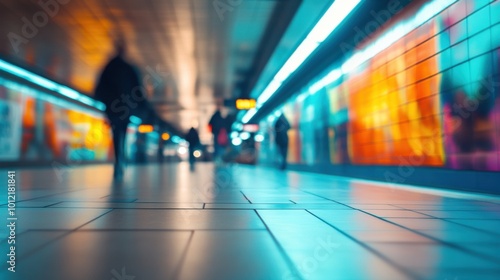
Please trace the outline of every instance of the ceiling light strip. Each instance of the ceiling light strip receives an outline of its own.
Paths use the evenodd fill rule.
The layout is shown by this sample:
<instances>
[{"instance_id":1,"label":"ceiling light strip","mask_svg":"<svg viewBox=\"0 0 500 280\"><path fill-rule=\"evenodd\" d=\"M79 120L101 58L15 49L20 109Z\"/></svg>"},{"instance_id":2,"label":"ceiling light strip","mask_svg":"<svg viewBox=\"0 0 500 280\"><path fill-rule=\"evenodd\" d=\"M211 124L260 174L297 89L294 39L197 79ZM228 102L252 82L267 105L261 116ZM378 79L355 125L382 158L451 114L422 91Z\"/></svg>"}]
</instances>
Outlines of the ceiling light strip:
<instances>
[{"instance_id":1,"label":"ceiling light strip","mask_svg":"<svg viewBox=\"0 0 500 280\"><path fill-rule=\"evenodd\" d=\"M63 85L54 82L50 80L19 67L0 59L0 70L6 72L23 79L38 85L50 91L56 92L64 96L74 100L81 103L94 107L102 111L106 108L104 104L89 97L75 90Z\"/></svg>"},{"instance_id":2,"label":"ceiling light strip","mask_svg":"<svg viewBox=\"0 0 500 280\"><path fill-rule=\"evenodd\" d=\"M284 81L300 67L303 63L317 48L343 21L363 0L336 0L329 8L317 23L311 31L281 68L270 83L258 98L257 101L257 110L250 110L244 115L242 120L245 124L254 116L259 108L280 88Z\"/></svg>"},{"instance_id":3,"label":"ceiling light strip","mask_svg":"<svg viewBox=\"0 0 500 280\"><path fill-rule=\"evenodd\" d=\"M322 88L334 83L344 75L355 70L360 66L408 34L415 29L428 21L459 0L434 0L434 1L427 3L415 16L408 20L397 25L381 36L374 42L362 50L357 52L342 64L342 66L331 71L311 86L308 90L309 94L313 94L317 92ZM252 112L248 112L244 117L243 122L248 115L248 122L256 113L256 111Z\"/></svg>"}]
</instances>

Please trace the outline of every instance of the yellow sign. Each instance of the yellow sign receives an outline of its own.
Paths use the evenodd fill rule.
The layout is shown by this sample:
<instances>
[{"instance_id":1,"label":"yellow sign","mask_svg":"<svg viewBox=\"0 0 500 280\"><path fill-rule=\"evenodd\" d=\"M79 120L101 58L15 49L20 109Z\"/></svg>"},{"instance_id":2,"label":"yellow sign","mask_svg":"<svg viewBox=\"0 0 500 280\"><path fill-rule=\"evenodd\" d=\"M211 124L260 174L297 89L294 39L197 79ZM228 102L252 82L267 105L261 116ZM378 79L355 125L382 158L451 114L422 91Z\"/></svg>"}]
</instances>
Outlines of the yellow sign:
<instances>
[{"instance_id":1,"label":"yellow sign","mask_svg":"<svg viewBox=\"0 0 500 280\"><path fill-rule=\"evenodd\" d=\"M254 99L237 99L236 102L236 108L239 110L247 110L252 109L256 107L256 100Z\"/></svg>"}]
</instances>

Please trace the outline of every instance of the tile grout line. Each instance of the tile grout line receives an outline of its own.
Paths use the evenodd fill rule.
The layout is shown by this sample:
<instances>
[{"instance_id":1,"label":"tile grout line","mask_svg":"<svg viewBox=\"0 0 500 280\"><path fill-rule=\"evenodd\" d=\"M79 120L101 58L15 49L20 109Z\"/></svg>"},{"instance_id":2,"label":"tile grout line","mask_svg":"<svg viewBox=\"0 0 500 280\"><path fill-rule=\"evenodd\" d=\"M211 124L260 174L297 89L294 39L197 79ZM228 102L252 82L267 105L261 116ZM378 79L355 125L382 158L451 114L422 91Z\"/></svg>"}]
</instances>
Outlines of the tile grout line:
<instances>
[{"instance_id":1,"label":"tile grout line","mask_svg":"<svg viewBox=\"0 0 500 280\"><path fill-rule=\"evenodd\" d=\"M440 220L446 222L452 223L452 224L461 226L476 231L490 235L499 236L499 234L485 230L473 227L468 225L462 224L458 222L453 221L453 219L443 218L432 216L430 216L437 220ZM428 214L422 213L417 210L407 209L403 208L403 209L421 214L428 215L430 214ZM486 219L468 219L471 220L478 220L483 221ZM500 222L500 220L496 219L497 220L487 220L490 221L496 221Z\"/></svg>"},{"instance_id":2,"label":"tile grout line","mask_svg":"<svg viewBox=\"0 0 500 280\"><path fill-rule=\"evenodd\" d=\"M266 229L266 230L270 235L276 246L277 246L280 253L285 259L286 263L290 266L291 272L296 275L298 275L303 279L302 275L298 269L297 268L290 256L289 256L284 248L270 229L267 224L258 212L257 210L253 210L259 218L264 225Z\"/></svg>"},{"instance_id":3,"label":"tile grout line","mask_svg":"<svg viewBox=\"0 0 500 280\"><path fill-rule=\"evenodd\" d=\"M174 271L172 274L172 279L179 279L181 271L187 257L188 252L192 242L194 234L195 234L195 230L192 230L191 229L189 238L184 250L183 251L180 259L179 262Z\"/></svg>"},{"instance_id":4,"label":"tile grout line","mask_svg":"<svg viewBox=\"0 0 500 280\"><path fill-rule=\"evenodd\" d=\"M470 250L466 248L461 246L432 236L421 232L396 223L386 219L386 218L381 217L377 216L365 211L357 209L360 211L371 216L386 222L392 224L410 231L427 238L433 240L446 246L463 252L480 258L487 261L492 262L491 257ZM500 262L494 261L495 263L499 264Z\"/></svg>"},{"instance_id":5,"label":"tile grout line","mask_svg":"<svg viewBox=\"0 0 500 280\"><path fill-rule=\"evenodd\" d=\"M385 255L373 248L366 244L368 242L364 242L354 237L330 223L321 218L308 210L305 211L310 214L319 220L343 235L356 243L365 249L378 257L394 268L413 279L425 279L420 277L413 272L409 270L405 267L398 264L394 262L389 258Z\"/></svg>"},{"instance_id":6,"label":"tile grout line","mask_svg":"<svg viewBox=\"0 0 500 280\"><path fill-rule=\"evenodd\" d=\"M59 201L61 202L57 202L52 204L47 205L41 208L49 208L55 205L63 203L63 201Z\"/></svg>"},{"instance_id":7,"label":"tile grout line","mask_svg":"<svg viewBox=\"0 0 500 280\"><path fill-rule=\"evenodd\" d=\"M249 199L248 198L243 192L243 191L240 190L240 192L244 197L250 204L253 204L251 200Z\"/></svg>"},{"instance_id":8,"label":"tile grout line","mask_svg":"<svg viewBox=\"0 0 500 280\"><path fill-rule=\"evenodd\" d=\"M115 209L110 209L110 210L100 215L81 225L73 229L68 230L64 231L65 233L58 237L31 250L25 253L21 258L26 259L30 257L35 253L40 250L52 244L57 241L58 241L71 234L77 231L81 228L90 223L96 220L113 211Z\"/></svg>"},{"instance_id":9,"label":"tile grout line","mask_svg":"<svg viewBox=\"0 0 500 280\"><path fill-rule=\"evenodd\" d=\"M44 198L60 195L69 193L76 192L84 190L88 190L88 188L83 188L81 189L75 190L62 192L54 194L46 195L33 198L22 200L16 201L16 203L23 202L25 202L39 199ZM6 203L5 205L7 205Z\"/></svg>"},{"instance_id":10,"label":"tile grout line","mask_svg":"<svg viewBox=\"0 0 500 280\"><path fill-rule=\"evenodd\" d=\"M492 262L491 258L489 256L478 253L470 250L466 248L453 243L442 240L413 229L407 227L396 223L386 219L382 217L377 216L368 212L364 210L355 208L343 203L337 202L343 205L371 216L383 221L399 227L407 230L432 240L448 247L453 248L466 253L480 258L487 261ZM322 196L311 193L312 194L323 198ZM500 262L494 261L493 262L498 264ZM324 198L326 199L330 200L332 199Z\"/></svg>"}]
</instances>

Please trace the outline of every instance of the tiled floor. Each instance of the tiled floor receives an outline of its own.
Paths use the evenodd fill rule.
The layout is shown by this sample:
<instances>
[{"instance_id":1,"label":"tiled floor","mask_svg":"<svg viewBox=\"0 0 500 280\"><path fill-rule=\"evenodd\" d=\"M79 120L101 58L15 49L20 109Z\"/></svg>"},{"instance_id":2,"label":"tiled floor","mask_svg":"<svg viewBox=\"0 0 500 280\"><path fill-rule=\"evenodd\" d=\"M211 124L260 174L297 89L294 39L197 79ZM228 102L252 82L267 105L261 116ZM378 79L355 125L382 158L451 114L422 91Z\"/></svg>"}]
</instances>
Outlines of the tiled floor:
<instances>
[{"instance_id":1,"label":"tiled floor","mask_svg":"<svg viewBox=\"0 0 500 280\"><path fill-rule=\"evenodd\" d=\"M31 169L17 170L18 186L17 198L16 273L7 272L8 232L5 226L0 228L2 269L0 279L128 280L181 279L390 279L500 279L500 198L398 187L392 185L309 173L285 172L261 168L234 166L216 169L210 164L199 164L192 174L186 164L128 167L125 184L115 185L111 181L112 168L108 165L88 166L69 169ZM7 222L6 190L0 194L0 218Z\"/></svg>"}]
</instances>

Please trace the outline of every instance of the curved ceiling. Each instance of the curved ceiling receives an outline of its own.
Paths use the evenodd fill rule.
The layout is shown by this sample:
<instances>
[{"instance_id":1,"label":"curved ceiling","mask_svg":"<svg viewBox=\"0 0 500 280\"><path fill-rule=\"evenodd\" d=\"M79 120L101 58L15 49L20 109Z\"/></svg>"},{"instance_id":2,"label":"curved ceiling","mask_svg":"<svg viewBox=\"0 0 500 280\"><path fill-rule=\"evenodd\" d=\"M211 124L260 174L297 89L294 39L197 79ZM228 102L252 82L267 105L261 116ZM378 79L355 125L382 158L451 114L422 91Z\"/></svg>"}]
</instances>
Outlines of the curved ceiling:
<instances>
[{"instance_id":1,"label":"curved ceiling","mask_svg":"<svg viewBox=\"0 0 500 280\"><path fill-rule=\"evenodd\" d=\"M5 37L0 42L0 55L27 64L33 69L38 69L49 77L69 85L91 96L95 82L102 68L113 53L113 42L118 36L126 39L129 58L142 70L143 76L148 76L146 83L150 91L150 98L160 116L184 129L196 124L203 125L214 111L216 98L232 96L234 84L246 78L240 74L248 72L274 9L278 1L166 0L88 0L84 1L66 0L44 0L40 1L20 0L0 0L0 34Z\"/></svg>"}]
</instances>

